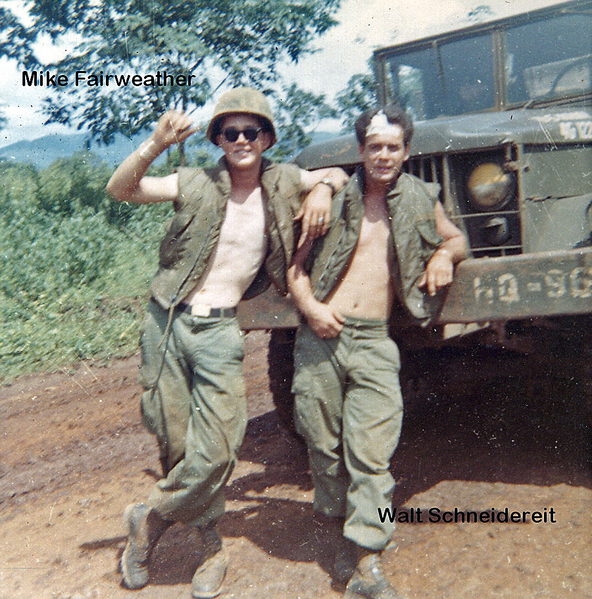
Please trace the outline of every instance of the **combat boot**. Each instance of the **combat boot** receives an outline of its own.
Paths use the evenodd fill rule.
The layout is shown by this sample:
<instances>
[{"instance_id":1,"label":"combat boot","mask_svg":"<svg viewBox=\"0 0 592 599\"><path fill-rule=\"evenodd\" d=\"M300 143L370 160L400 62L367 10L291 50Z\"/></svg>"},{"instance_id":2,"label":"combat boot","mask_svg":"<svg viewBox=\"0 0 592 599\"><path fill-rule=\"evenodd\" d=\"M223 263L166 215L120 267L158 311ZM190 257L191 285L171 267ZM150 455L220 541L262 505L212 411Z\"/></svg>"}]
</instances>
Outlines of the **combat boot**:
<instances>
[{"instance_id":1,"label":"combat boot","mask_svg":"<svg viewBox=\"0 0 592 599\"><path fill-rule=\"evenodd\" d=\"M128 529L128 536L126 545L120 561L120 566L123 578L123 585L130 589L140 589L148 583L148 564L151 552L162 534L172 523L164 520L148 505L140 503L127 506L124 512L123 519Z\"/></svg>"},{"instance_id":2,"label":"combat boot","mask_svg":"<svg viewBox=\"0 0 592 599\"><path fill-rule=\"evenodd\" d=\"M212 599L220 594L227 569L229 561L229 556L227 550L223 545L222 540L218 532L217 523L213 522L204 527L200 527L204 548L204 560L197 569L193 577L191 590L193 599Z\"/></svg>"},{"instance_id":3,"label":"combat boot","mask_svg":"<svg viewBox=\"0 0 592 599\"><path fill-rule=\"evenodd\" d=\"M357 549L358 561L352 577L347 585L344 599L404 599L390 584L385 575L381 559L380 552L375 552L364 548L358 547Z\"/></svg>"},{"instance_id":4,"label":"combat boot","mask_svg":"<svg viewBox=\"0 0 592 599\"><path fill-rule=\"evenodd\" d=\"M337 581L345 585L351 578L357 564L357 556L355 543L345 537L341 536L337 548L334 561L334 576Z\"/></svg>"}]
</instances>

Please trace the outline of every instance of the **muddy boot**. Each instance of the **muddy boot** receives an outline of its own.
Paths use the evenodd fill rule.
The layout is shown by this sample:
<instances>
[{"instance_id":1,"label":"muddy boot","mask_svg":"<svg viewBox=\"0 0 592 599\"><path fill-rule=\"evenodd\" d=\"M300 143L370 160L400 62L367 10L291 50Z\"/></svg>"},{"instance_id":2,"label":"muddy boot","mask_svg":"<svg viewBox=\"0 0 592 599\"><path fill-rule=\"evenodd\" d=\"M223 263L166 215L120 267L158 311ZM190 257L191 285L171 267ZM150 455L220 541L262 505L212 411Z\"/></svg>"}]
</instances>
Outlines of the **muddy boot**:
<instances>
[{"instance_id":1,"label":"muddy boot","mask_svg":"<svg viewBox=\"0 0 592 599\"><path fill-rule=\"evenodd\" d=\"M361 547L357 547L357 553L358 561L352 577L347 585L344 599L405 599L390 584L386 578L381 560L381 554Z\"/></svg>"},{"instance_id":2,"label":"muddy boot","mask_svg":"<svg viewBox=\"0 0 592 599\"><path fill-rule=\"evenodd\" d=\"M125 509L123 519L128 529L128 536L126 546L120 560L120 566L123 577L123 585L130 589L138 589L144 587L148 581L148 564L151 552L162 534L172 523L164 520L151 508L145 504L132 504Z\"/></svg>"},{"instance_id":3,"label":"muddy boot","mask_svg":"<svg viewBox=\"0 0 592 599\"><path fill-rule=\"evenodd\" d=\"M351 578L354 572L357 562L356 545L350 540L342 536L341 535L337 548L334 561L334 578L339 582L345 585Z\"/></svg>"},{"instance_id":4,"label":"muddy boot","mask_svg":"<svg viewBox=\"0 0 592 599\"><path fill-rule=\"evenodd\" d=\"M228 565L229 559L227 550L223 547L222 540L218 532L217 523L213 522L200 529L202 535L204 547L204 561L197 569L193 577L191 590L193 599L212 599L220 594Z\"/></svg>"}]
</instances>

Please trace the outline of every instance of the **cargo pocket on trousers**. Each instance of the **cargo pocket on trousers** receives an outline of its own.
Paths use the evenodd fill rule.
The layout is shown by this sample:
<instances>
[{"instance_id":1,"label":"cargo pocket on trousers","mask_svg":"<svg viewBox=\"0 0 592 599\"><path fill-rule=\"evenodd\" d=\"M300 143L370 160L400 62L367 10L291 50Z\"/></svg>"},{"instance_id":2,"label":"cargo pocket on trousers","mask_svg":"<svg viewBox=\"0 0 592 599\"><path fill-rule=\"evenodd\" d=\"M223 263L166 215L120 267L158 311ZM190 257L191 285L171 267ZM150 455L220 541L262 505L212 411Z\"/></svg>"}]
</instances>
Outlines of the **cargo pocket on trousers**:
<instances>
[{"instance_id":1,"label":"cargo pocket on trousers","mask_svg":"<svg viewBox=\"0 0 592 599\"><path fill-rule=\"evenodd\" d=\"M310 443L314 445L317 441L318 434L323 430L322 416L319 401L314 392L314 383L312 375L308 370L302 370L296 373L293 380L292 391L294 395L294 407L293 414L296 431Z\"/></svg>"},{"instance_id":2,"label":"cargo pocket on trousers","mask_svg":"<svg viewBox=\"0 0 592 599\"><path fill-rule=\"evenodd\" d=\"M164 434L164 426L163 424L158 391L155 389L149 389L142 395L140 407L143 425L150 433L157 435L160 439Z\"/></svg>"}]
</instances>

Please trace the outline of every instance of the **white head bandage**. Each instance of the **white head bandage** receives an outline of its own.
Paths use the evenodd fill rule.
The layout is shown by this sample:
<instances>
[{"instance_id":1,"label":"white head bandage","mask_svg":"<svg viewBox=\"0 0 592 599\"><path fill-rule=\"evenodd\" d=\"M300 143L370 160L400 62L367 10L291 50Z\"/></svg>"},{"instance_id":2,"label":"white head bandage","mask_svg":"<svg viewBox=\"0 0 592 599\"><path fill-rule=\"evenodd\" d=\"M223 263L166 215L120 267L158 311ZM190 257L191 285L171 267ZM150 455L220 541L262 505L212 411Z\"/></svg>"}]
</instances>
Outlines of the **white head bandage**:
<instances>
[{"instance_id":1,"label":"white head bandage","mask_svg":"<svg viewBox=\"0 0 592 599\"><path fill-rule=\"evenodd\" d=\"M390 134L399 135L401 130L400 125L390 123L387 118L387 117L381 109L371 120L366 132L366 136L381 134Z\"/></svg>"}]
</instances>

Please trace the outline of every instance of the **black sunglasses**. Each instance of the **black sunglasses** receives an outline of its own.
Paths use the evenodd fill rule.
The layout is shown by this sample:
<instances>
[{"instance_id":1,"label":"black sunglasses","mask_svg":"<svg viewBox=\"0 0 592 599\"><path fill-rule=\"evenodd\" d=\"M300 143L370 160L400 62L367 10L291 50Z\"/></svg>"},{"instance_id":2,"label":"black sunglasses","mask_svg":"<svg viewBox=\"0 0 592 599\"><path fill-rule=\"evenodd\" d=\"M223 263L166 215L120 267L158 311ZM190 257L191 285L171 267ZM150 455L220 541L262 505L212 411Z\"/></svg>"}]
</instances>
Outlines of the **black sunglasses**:
<instances>
[{"instance_id":1,"label":"black sunglasses","mask_svg":"<svg viewBox=\"0 0 592 599\"><path fill-rule=\"evenodd\" d=\"M259 134L262 130L261 128L252 127L248 127L242 130L237 129L233 127L225 128L221 133L228 142L236 142L241 134L242 133L247 141L252 142L258 138Z\"/></svg>"}]
</instances>

